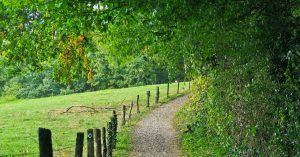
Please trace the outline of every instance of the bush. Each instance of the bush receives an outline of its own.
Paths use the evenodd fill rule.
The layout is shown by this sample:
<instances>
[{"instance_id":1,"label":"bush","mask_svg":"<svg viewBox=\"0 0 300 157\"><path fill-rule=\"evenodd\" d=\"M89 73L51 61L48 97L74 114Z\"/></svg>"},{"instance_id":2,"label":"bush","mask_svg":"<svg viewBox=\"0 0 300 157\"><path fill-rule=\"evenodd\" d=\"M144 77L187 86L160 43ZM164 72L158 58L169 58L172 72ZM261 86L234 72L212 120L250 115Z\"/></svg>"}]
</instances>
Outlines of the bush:
<instances>
[{"instance_id":1,"label":"bush","mask_svg":"<svg viewBox=\"0 0 300 157\"><path fill-rule=\"evenodd\" d=\"M254 56L245 56L239 57L231 56L219 63L219 65L209 72L207 76L203 76L198 78L193 81L191 101L179 112L178 116L181 122L189 126L188 132L182 135L182 140L183 146L191 156L299 156L300 138L299 134L300 130L300 117L298 105L300 100L292 100L293 96L292 91L273 81L269 71L270 64L267 56L260 55ZM281 89L286 89L284 93L279 92Z\"/></svg>"},{"instance_id":2,"label":"bush","mask_svg":"<svg viewBox=\"0 0 300 157\"><path fill-rule=\"evenodd\" d=\"M22 86L19 82L19 79L18 78L15 78L11 79L7 82L5 83L4 88L4 95L7 96L16 96L21 88L22 88Z\"/></svg>"},{"instance_id":3,"label":"bush","mask_svg":"<svg viewBox=\"0 0 300 157\"><path fill-rule=\"evenodd\" d=\"M71 87L67 86L69 87L60 89L60 95L66 95L75 93L75 91L69 88Z\"/></svg>"}]
</instances>

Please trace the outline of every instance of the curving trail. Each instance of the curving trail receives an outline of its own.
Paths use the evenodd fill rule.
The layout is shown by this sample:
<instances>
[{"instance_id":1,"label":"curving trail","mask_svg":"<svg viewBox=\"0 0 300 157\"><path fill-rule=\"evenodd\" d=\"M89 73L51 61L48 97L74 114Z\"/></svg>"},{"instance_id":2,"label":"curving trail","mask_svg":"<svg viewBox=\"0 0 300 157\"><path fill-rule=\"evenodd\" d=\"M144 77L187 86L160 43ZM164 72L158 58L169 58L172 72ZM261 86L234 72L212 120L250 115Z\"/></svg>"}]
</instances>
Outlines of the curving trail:
<instances>
[{"instance_id":1,"label":"curving trail","mask_svg":"<svg viewBox=\"0 0 300 157\"><path fill-rule=\"evenodd\" d=\"M154 110L145 118L140 122L137 125L133 131L133 150L132 157L178 157L183 155L180 155L178 138L177 137L176 131L173 125L173 119L175 114L179 109L187 100L188 96L186 95L181 97L167 103Z\"/></svg>"}]
</instances>

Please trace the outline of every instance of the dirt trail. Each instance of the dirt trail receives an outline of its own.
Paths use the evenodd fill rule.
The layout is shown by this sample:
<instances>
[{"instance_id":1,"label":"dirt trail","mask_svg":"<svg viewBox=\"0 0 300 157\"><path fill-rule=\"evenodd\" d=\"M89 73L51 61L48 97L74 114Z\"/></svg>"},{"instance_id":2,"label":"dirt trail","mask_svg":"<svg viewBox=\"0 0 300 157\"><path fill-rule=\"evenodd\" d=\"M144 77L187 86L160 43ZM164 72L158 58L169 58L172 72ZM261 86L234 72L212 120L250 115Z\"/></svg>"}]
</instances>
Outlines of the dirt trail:
<instances>
[{"instance_id":1,"label":"dirt trail","mask_svg":"<svg viewBox=\"0 0 300 157\"><path fill-rule=\"evenodd\" d=\"M133 131L133 150L132 157L180 157L179 145L177 136L176 131L173 125L173 119L176 112L187 100L188 95L181 97L167 103L154 110L145 118L140 122L137 125Z\"/></svg>"}]
</instances>

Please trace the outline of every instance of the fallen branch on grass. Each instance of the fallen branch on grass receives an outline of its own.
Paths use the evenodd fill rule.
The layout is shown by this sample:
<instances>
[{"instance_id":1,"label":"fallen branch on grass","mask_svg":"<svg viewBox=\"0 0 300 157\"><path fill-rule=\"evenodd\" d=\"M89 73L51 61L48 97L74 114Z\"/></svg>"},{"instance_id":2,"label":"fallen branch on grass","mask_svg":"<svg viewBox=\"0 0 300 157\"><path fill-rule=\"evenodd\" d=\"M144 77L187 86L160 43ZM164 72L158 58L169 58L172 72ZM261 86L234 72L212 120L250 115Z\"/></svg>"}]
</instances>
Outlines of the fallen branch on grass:
<instances>
[{"instance_id":1,"label":"fallen branch on grass","mask_svg":"<svg viewBox=\"0 0 300 157\"><path fill-rule=\"evenodd\" d=\"M63 114L64 113L68 113L71 109L76 107L77 108L84 108L92 110L93 111L87 111L90 112L95 112L93 113L98 112L100 112L95 109L96 108L85 106L71 106L67 108L66 108L64 112L61 113Z\"/></svg>"},{"instance_id":2,"label":"fallen branch on grass","mask_svg":"<svg viewBox=\"0 0 300 157\"><path fill-rule=\"evenodd\" d=\"M107 109L112 110L116 108L110 107L106 107L96 108L88 106L79 105L77 106L71 106L67 108L62 112L61 113L61 114L68 113L75 113L88 112L97 113L101 111L102 110L109 110ZM75 112L71 112L73 108L78 108L81 110L76 110Z\"/></svg>"}]
</instances>

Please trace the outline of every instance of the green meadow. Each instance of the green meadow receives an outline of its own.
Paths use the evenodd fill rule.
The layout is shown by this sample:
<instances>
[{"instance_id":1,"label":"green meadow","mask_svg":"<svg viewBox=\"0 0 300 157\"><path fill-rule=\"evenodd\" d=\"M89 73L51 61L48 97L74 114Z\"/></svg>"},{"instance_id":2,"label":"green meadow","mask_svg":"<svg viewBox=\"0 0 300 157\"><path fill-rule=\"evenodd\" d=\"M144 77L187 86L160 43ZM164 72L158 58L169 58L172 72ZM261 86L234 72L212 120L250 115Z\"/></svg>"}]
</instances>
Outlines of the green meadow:
<instances>
[{"instance_id":1,"label":"green meadow","mask_svg":"<svg viewBox=\"0 0 300 157\"><path fill-rule=\"evenodd\" d=\"M84 132L89 128L100 128L105 127L111 115L113 110L116 110L120 121L121 117L121 105L125 105L129 106L130 102L136 100L136 95L140 95L140 110L150 110L145 107L146 97L146 91L151 90L150 104L154 107L154 100L156 88L158 86L160 87L160 100L167 101L166 94L167 88L167 84L159 84L161 85L151 85L118 89L110 89L93 92L43 98L35 99L28 99L18 100L11 98L0 98L0 156L38 156L38 147L37 132L39 127L51 129L52 133L52 141L55 156L74 156L75 142L77 132ZM177 96L177 84L175 83L170 84L170 96ZM180 83L180 92L183 92L188 89L188 83ZM132 112L134 117L136 113L135 105ZM71 109L67 111L68 107ZM95 113L93 109L97 111Z\"/></svg>"}]
</instances>

